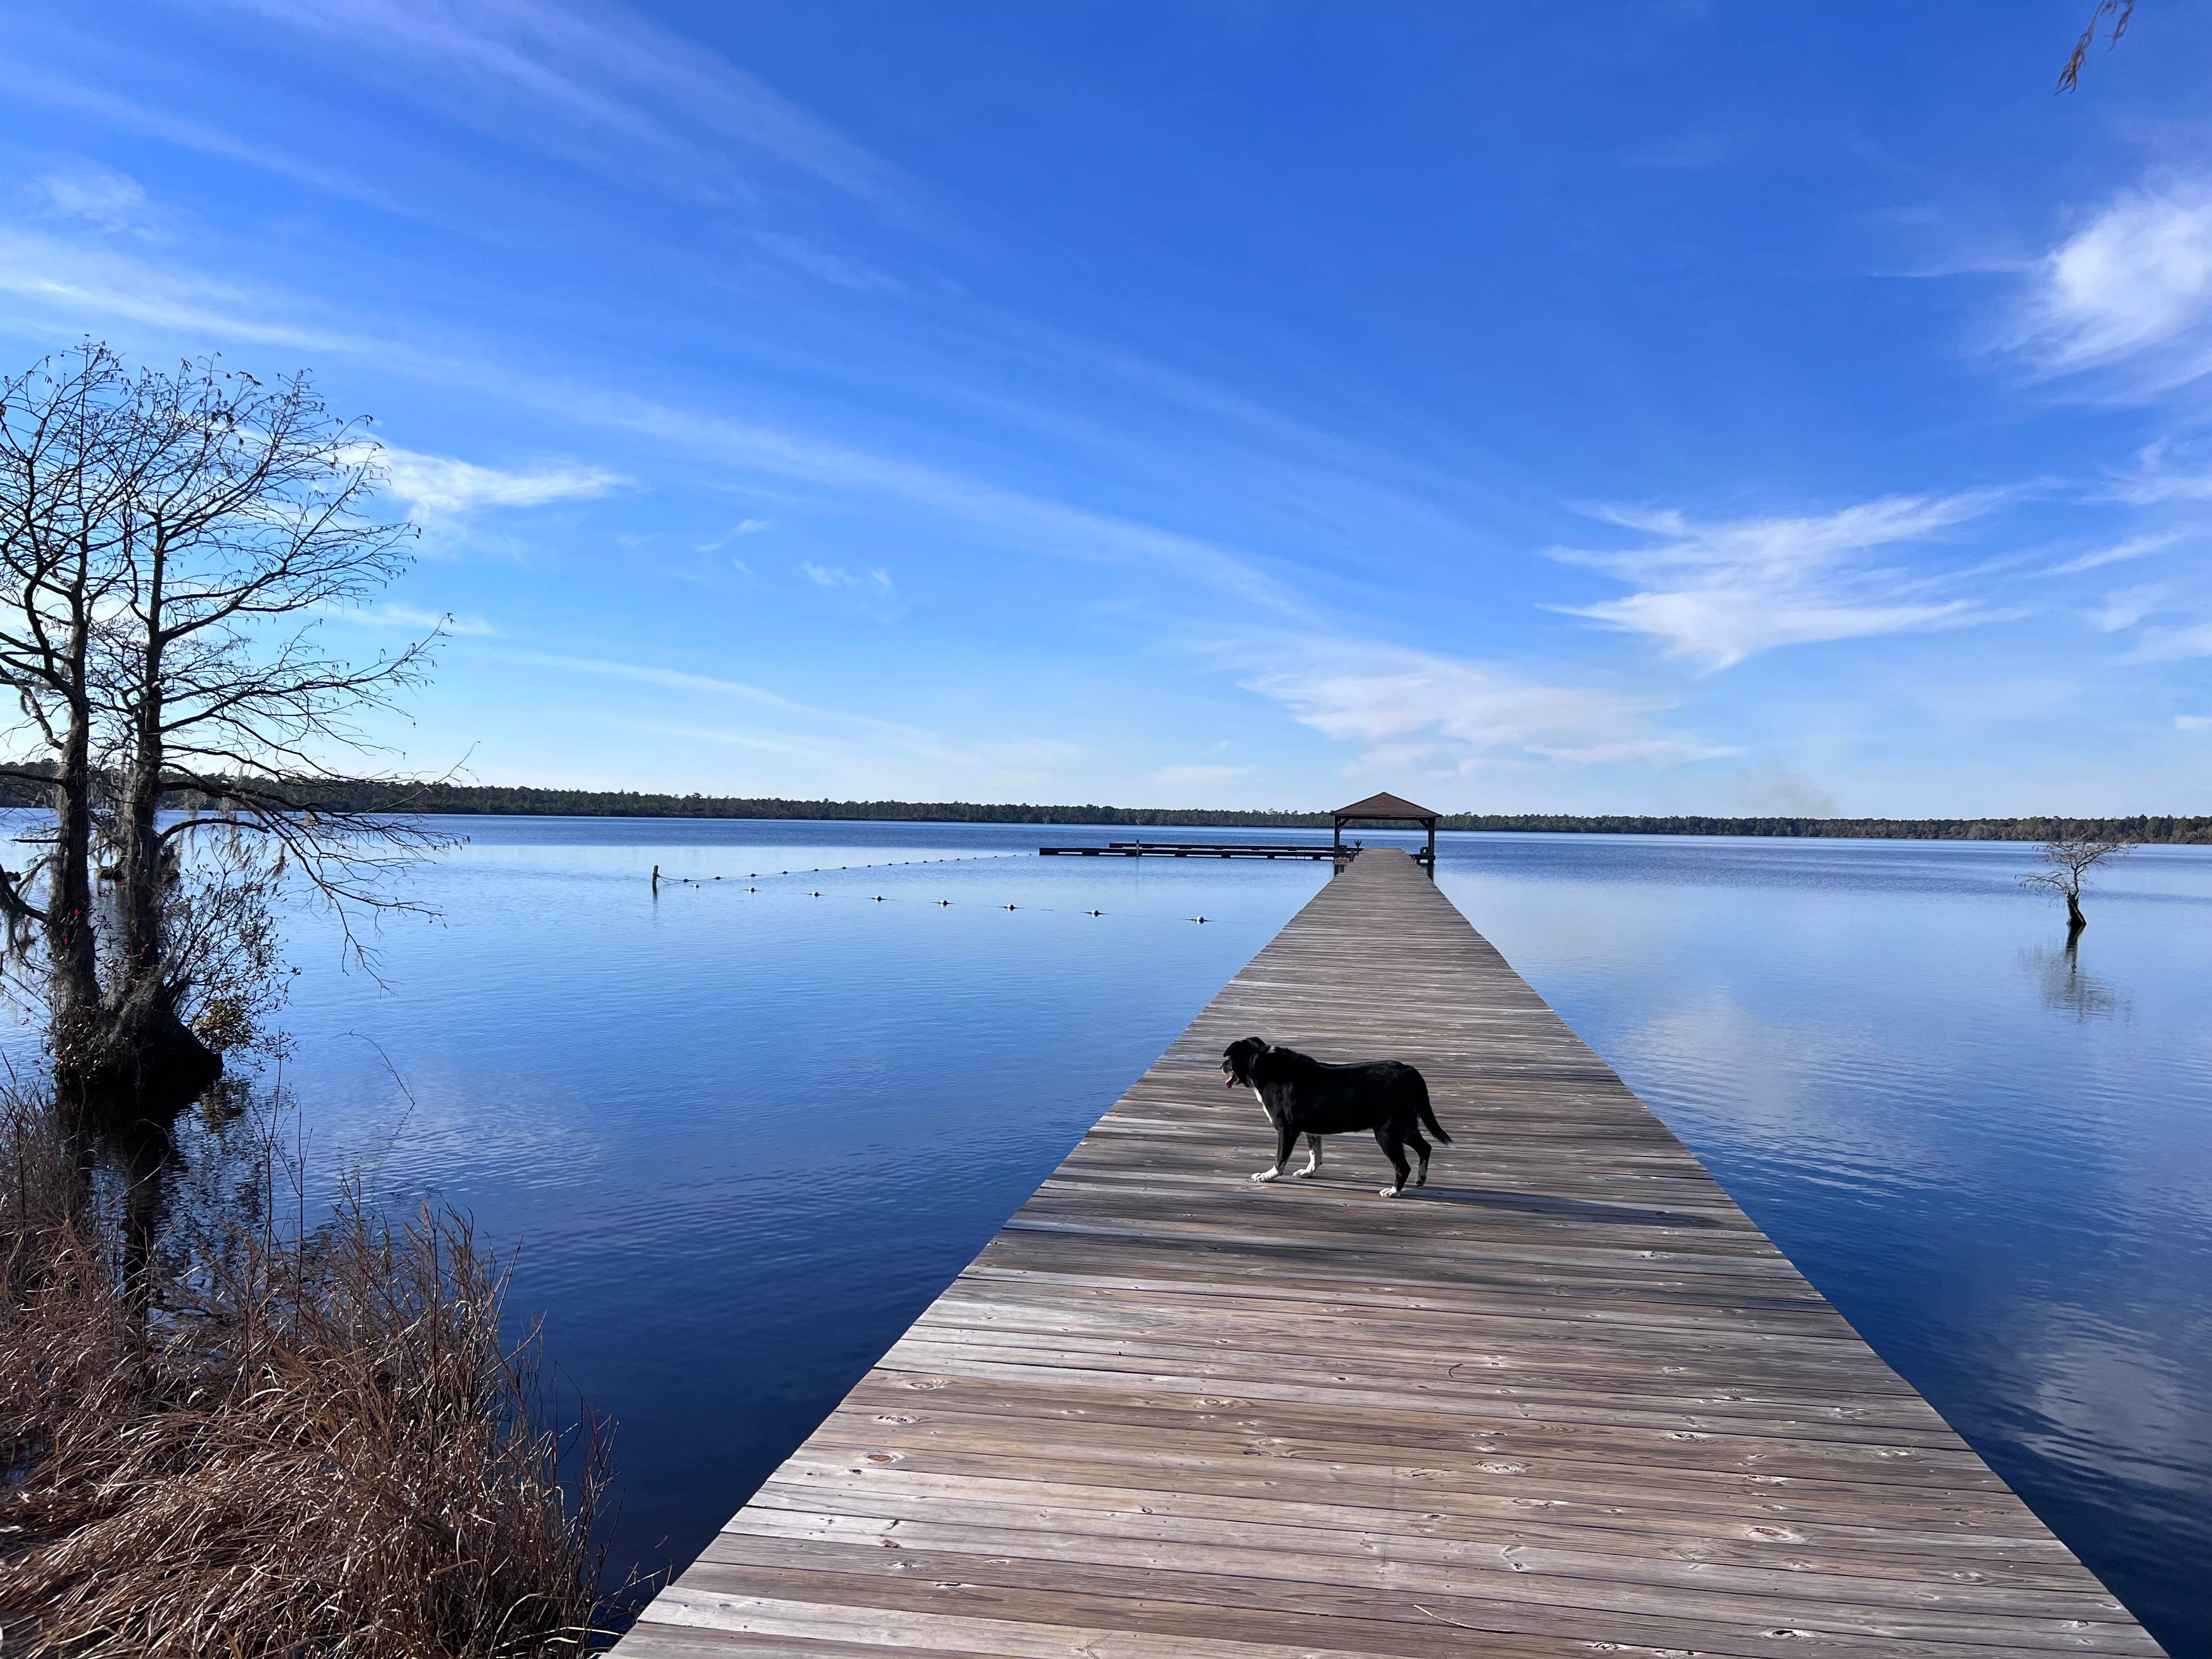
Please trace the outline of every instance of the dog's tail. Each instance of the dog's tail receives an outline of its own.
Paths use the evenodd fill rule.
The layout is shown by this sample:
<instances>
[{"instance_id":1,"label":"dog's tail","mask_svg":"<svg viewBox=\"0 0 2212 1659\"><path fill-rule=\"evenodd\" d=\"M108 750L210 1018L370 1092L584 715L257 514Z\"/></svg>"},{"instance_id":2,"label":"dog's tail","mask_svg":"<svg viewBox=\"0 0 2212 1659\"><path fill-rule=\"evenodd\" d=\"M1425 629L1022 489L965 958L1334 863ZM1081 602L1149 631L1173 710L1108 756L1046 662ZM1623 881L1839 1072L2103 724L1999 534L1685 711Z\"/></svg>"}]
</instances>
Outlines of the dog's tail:
<instances>
[{"instance_id":1,"label":"dog's tail","mask_svg":"<svg viewBox=\"0 0 2212 1659\"><path fill-rule=\"evenodd\" d=\"M1438 1122L1433 1112L1425 1079L1416 1072L1414 1080L1419 1094L1419 1115L1423 1124L1439 1143L1448 1145L1452 1144L1452 1139Z\"/></svg>"}]
</instances>

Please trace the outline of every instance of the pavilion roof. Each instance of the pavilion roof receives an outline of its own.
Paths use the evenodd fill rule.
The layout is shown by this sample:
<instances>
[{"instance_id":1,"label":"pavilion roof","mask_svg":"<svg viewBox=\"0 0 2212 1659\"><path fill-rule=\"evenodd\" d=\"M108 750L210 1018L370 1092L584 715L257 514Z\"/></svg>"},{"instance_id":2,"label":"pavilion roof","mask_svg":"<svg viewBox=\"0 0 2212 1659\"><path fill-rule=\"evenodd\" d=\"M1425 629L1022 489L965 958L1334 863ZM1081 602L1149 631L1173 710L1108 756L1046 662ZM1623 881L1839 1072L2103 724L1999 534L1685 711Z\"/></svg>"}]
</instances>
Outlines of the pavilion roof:
<instances>
[{"instance_id":1,"label":"pavilion roof","mask_svg":"<svg viewBox=\"0 0 2212 1659\"><path fill-rule=\"evenodd\" d=\"M1340 822L1352 820L1401 820L1432 821L1442 816L1431 809L1417 805L1393 793L1382 792L1334 811L1331 817Z\"/></svg>"}]
</instances>

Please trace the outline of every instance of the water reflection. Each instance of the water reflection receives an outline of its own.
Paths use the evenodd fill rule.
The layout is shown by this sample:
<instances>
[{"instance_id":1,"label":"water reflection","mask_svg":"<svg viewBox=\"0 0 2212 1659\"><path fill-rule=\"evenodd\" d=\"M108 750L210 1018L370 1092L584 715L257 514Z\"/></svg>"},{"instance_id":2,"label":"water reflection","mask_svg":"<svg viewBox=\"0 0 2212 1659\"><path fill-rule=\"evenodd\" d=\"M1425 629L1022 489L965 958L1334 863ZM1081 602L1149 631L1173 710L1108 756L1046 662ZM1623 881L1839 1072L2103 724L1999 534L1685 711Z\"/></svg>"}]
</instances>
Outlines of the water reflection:
<instances>
[{"instance_id":1,"label":"water reflection","mask_svg":"<svg viewBox=\"0 0 2212 1659\"><path fill-rule=\"evenodd\" d=\"M119 1247L121 1280L143 1299L149 1283L174 1277L210 1242L267 1220L278 1160L278 1124L283 1110L281 1094L249 1069L221 1078L196 1101L158 1109L106 1109L85 1120L70 1136L84 1194Z\"/></svg>"},{"instance_id":2,"label":"water reflection","mask_svg":"<svg viewBox=\"0 0 2212 1659\"><path fill-rule=\"evenodd\" d=\"M2058 951L2039 946L2021 952L2021 964L2037 978L2042 1006L2082 1021L2126 1016L2130 1010L2126 999L2106 980L2081 968L2079 959L2080 932L2075 930Z\"/></svg>"},{"instance_id":3,"label":"water reflection","mask_svg":"<svg viewBox=\"0 0 2212 1659\"><path fill-rule=\"evenodd\" d=\"M688 1558L956 1273L1095 1117L1327 877L1311 866L1036 859L1036 845L1128 832L991 826L483 820L422 884L447 926L386 936L394 996L336 971L329 940L303 927L287 1085L301 1098L311 1170L378 1164L395 1199L436 1194L472 1210L486 1242L521 1249L512 1305L546 1312L549 1354L562 1377L622 1424L617 1568ZM2031 848L1450 835L1440 845L1443 889L1671 1126L1866 1336L2180 1656L2212 1659L2212 1437L2201 1382L2212 1363L2212 1052L2201 1005L2212 975L2212 849L2149 848L2110 874L2081 949L2064 952L2048 905L2014 885ZM178 1124L165 1225L234 1176L198 1115Z\"/></svg>"}]
</instances>

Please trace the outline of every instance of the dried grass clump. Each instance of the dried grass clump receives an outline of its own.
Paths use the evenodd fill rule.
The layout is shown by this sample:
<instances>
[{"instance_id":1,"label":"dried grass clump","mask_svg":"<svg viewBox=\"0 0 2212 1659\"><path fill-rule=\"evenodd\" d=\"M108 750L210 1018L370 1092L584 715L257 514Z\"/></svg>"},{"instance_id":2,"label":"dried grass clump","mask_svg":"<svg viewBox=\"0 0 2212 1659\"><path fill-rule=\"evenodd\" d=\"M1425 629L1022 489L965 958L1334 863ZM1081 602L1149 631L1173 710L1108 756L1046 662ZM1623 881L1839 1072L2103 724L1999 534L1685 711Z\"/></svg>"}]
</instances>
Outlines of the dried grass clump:
<instances>
[{"instance_id":1,"label":"dried grass clump","mask_svg":"<svg viewBox=\"0 0 2212 1659\"><path fill-rule=\"evenodd\" d=\"M586 1419L580 1431L574 1496L561 1486L561 1437L541 1425L533 1338L511 1346L499 1332L503 1278L477 1250L464 1218L428 1210L396 1227L349 1199L326 1226L302 1238L245 1224L155 1261L133 1284L114 1265L131 1255L100 1235L63 1169L38 1168L51 1133L19 1108L11 1127L20 1177L1 1170L0 1453L10 1473L0 1492L0 1593L8 1652L79 1659L469 1659L575 1653L587 1647L599 1567L589 1535L605 1474L604 1448Z\"/></svg>"}]
</instances>

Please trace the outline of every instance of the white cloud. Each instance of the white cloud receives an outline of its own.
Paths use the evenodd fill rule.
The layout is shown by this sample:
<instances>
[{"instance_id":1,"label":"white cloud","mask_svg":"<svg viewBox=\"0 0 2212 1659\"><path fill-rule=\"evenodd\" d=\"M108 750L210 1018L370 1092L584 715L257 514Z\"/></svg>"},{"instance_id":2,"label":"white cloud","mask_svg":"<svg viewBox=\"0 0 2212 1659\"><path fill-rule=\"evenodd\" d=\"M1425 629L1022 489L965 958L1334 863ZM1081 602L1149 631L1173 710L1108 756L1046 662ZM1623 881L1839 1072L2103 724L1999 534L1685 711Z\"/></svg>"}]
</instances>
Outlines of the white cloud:
<instances>
[{"instance_id":1,"label":"white cloud","mask_svg":"<svg viewBox=\"0 0 2212 1659\"><path fill-rule=\"evenodd\" d=\"M2090 615L2090 620L2100 630L2106 633L2118 632L2134 627L2157 609L2166 595L2164 587L2151 584L2108 594L2101 605Z\"/></svg>"},{"instance_id":2,"label":"white cloud","mask_svg":"<svg viewBox=\"0 0 2212 1659\"><path fill-rule=\"evenodd\" d=\"M1249 554L1205 538L1004 488L969 476L802 433L740 422L620 395L566 386L514 387L514 395L562 410L568 416L663 441L733 467L838 490L898 501L970 526L994 545L1072 559L1152 565L1253 605L1304 619L1311 614L1301 597L1261 568Z\"/></svg>"},{"instance_id":3,"label":"white cloud","mask_svg":"<svg viewBox=\"0 0 2212 1659\"><path fill-rule=\"evenodd\" d=\"M644 664L489 645L468 647L481 658L690 694L662 704L670 714L695 714L700 693L758 707L775 730L662 725L639 727L805 759L848 761L845 787L883 789L885 764L892 761L921 763L926 769L901 787L918 790L933 787L927 781L957 775L981 780L973 787L1049 783L1049 768L1079 757L1081 750L1062 738L1018 736L952 740L929 728L797 701L766 689L723 678Z\"/></svg>"},{"instance_id":4,"label":"white cloud","mask_svg":"<svg viewBox=\"0 0 2212 1659\"><path fill-rule=\"evenodd\" d=\"M86 221L103 230L119 231L142 224L149 209L146 192L137 179L87 160L73 158L32 179L31 194L42 210L54 216Z\"/></svg>"},{"instance_id":5,"label":"white cloud","mask_svg":"<svg viewBox=\"0 0 2212 1659\"><path fill-rule=\"evenodd\" d=\"M497 637L502 630L485 619L449 613L436 613L392 602L375 606L356 609L322 607L322 614L356 625L427 633L434 628L450 636Z\"/></svg>"},{"instance_id":6,"label":"white cloud","mask_svg":"<svg viewBox=\"0 0 2212 1659\"><path fill-rule=\"evenodd\" d=\"M519 471L502 471L452 458L425 454L385 446L379 458L386 473L386 492L409 507L410 516L419 521L461 516L483 507L523 507L599 496L630 481L623 475L595 466L566 465Z\"/></svg>"},{"instance_id":7,"label":"white cloud","mask_svg":"<svg viewBox=\"0 0 2212 1659\"><path fill-rule=\"evenodd\" d=\"M878 594L889 594L893 589L892 578L885 568L873 568L863 574L856 574L840 567L828 567L803 562L798 568L809 580L823 587L833 589L864 588Z\"/></svg>"},{"instance_id":8,"label":"white cloud","mask_svg":"<svg viewBox=\"0 0 2212 1659\"><path fill-rule=\"evenodd\" d=\"M749 233L750 240L783 262L829 283L854 293L897 293L905 291L907 284L862 260L833 252L800 237L757 229Z\"/></svg>"},{"instance_id":9,"label":"white cloud","mask_svg":"<svg viewBox=\"0 0 2212 1659\"><path fill-rule=\"evenodd\" d=\"M2045 574L2055 576L2079 574L2118 562L2128 562L2167 551L2183 542L2201 538L2203 533L2194 526L2154 534L2139 536L2077 556L2051 568ZM2206 495L2212 497L2212 477L2206 478ZM2157 499L2131 497L2128 499Z\"/></svg>"},{"instance_id":10,"label":"white cloud","mask_svg":"<svg viewBox=\"0 0 2212 1659\"><path fill-rule=\"evenodd\" d=\"M792 715L925 742L935 742L937 735L923 729L873 717L807 705L769 690L723 678L665 668L659 665L503 647L488 647L480 653L498 659L631 682L665 689L725 696L771 708Z\"/></svg>"},{"instance_id":11,"label":"white cloud","mask_svg":"<svg viewBox=\"0 0 2212 1659\"><path fill-rule=\"evenodd\" d=\"M2176 714L2174 718L2174 724L2177 729L2185 732L2212 731L2212 715L2195 715Z\"/></svg>"},{"instance_id":12,"label":"white cloud","mask_svg":"<svg viewBox=\"0 0 2212 1659\"><path fill-rule=\"evenodd\" d=\"M1252 689L1285 705L1297 720L1333 738L1364 744L1369 762L1385 768L1424 765L1469 769L1483 757L1509 750L1570 763L1638 761L1665 763L1713 758L1738 751L1650 729L1662 705L1604 690L1532 684L1499 668L1405 647L1308 639L1279 641L1268 655L1299 666L1261 672L1248 683Z\"/></svg>"},{"instance_id":13,"label":"white cloud","mask_svg":"<svg viewBox=\"0 0 2212 1659\"><path fill-rule=\"evenodd\" d=\"M698 544L696 550L704 553L719 552L739 538L762 534L772 527L772 521L755 519L745 519L721 535L707 543ZM740 569L745 568L741 562L733 561Z\"/></svg>"},{"instance_id":14,"label":"white cloud","mask_svg":"<svg viewBox=\"0 0 2212 1659\"><path fill-rule=\"evenodd\" d=\"M1171 788L1224 785L1252 775L1255 769L1247 766L1191 764L1165 766L1150 774L1152 782Z\"/></svg>"},{"instance_id":15,"label":"white cloud","mask_svg":"<svg viewBox=\"0 0 2212 1659\"><path fill-rule=\"evenodd\" d=\"M149 263L101 246L88 246L16 228L0 227L0 293L18 301L5 319L65 338L82 337L93 318L124 319L186 338L193 349L204 349L212 338L319 352L361 350L370 343L317 318L289 295L198 275L173 262Z\"/></svg>"},{"instance_id":16,"label":"white cloud","mask_svg":"<svg viewBox=\"0 0 2212 1659\"><path fill-rule=\"evenodd\" d=\"M813 732L797 737L776 737L757 732L640 722L635 729L670 736L812 761L823 759L826 752L847 763L865 758L867 751L849 740Z\"/></svg>"},{"instance_id":17,"label":"white cloud","mask_svg":"<svg viewBox=\"0 0 2212 1659\"><path fill-rule=\"evenodd\" d=\"M106 89L76 82L58 71L51 61L38 62L34 70L22 63L0 59L0 89L21 102L90 117L114 128L233 161L410 217L423 217L418 206L349 178L286 155L251 146L205 123L146 108Z\"/></svg>"},{"instance_id":18,"label":"white cloud","mask_svg":"<svg viewBox=\"0 0 2212 1659\"><path fill-rule=\"evenodd\" d=\"M2166 501L2212 501L2212 448L2202 441L2168 437L2153 442L2137 453L2136 470L2119 477L2112 492L2118 500L2144 507ZM2169 543L2203 534L2194 526L2166 533Z\"/></svg>"},{"instance_id":19,"label":"white cloud","mask_svg":"<svg viewBox=\"0 0 2212 1659\"><path fill-rule=\"evenodd\" d=\"M1972 600L1936 597L1929 583L1869 562L1864 554L1921 543L1988 511L2002 497L1983 490L1942 497L1888 497L1819 516L1753 518L1694 525L1679 512L1601 508L1595 515L1659 539L1623 552L1554 549L1557 559L1603 571L1639 587L1627 597L1589 605L1550 608L1661 639L1668 651L1720 670L1778 646L1964 625L1984 618Z\"/></svg>"},{"instance_id":20,"label":"white cloud","mask_svg":"<svg viewBox=\"0 0 2212 1659\"><path fill-rule=\"evenodd\" d=\"M2145 629L2136 647L2127 654L2125 660L2137 664L2179 660L2212 656L2212 622L2179 626Z\"/></svg>"},{"instance_id":21,"label":"white cloud","mask_svg":"<svg viewBox=\"0 0 2212 1659\"><path fill-rule=\"evenodd\" d=\"M2030 289L2009 342L2047 373L2062 374L2131 362L2148 389L2168 387L2196 378L2212 366L2204 325L2212 312L2212 190L2194 179L2123 194L2035 264ZM2142 361L2156 349L2155 363Z\"/></svg>"},{"instance_id":22,"label":"white cloud","mask_svg":"<svg viewBox=\"0 0 2212 1659\"><path fill-rule=\"evenodd\" d=\"M434 0L232 0L238 8L328 42L334 67L369 58L404 66L398 85L418 100L515 140L618 173L628 185L643 174L692 198L724 201L742 182L738 162L770 161L885 211L896 209L902 191L895 169L774 91L761 79L640 14L613 5L501 1L461 8Z\"/></svg>"},{"instance_id":23,"label":"white cloud","mask_svg":"<svg viewBox=\"0 0 2212 1659\"><path fill-rule=\"evenodd\" d=\"M212 340L371 355L381 364L435 383L493 392L512 401L610 429L645 436L732 468L844 492L894 500L969 526L993 546L1071 559L1149 565L1283 617L1314 620L1305 600L1239 548L994 484L977 477L791 429L746 422L585 385L536 379L471 356L441 356L394 339L325 325L299 295L220 282L166 262L161 266L0 227L0 295L15 294L39 313L39 325L60 341L81 336L88 316L139 321L202 349Z\"/></svg>"}]
</instances>

